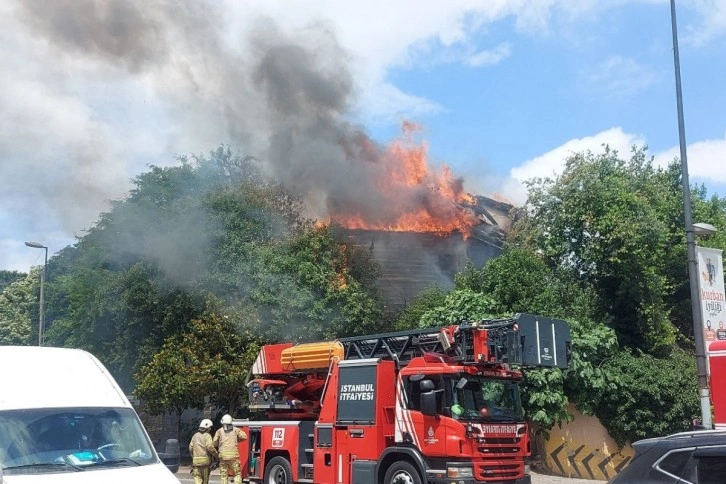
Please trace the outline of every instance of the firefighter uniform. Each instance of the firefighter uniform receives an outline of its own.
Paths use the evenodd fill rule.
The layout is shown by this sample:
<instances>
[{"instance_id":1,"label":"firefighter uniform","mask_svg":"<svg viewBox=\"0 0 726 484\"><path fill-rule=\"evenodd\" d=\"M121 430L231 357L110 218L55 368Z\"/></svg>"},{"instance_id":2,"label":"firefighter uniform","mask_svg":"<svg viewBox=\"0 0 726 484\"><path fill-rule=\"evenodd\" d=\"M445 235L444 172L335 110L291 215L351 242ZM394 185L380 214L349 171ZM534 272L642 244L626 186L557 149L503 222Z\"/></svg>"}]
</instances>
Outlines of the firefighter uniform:
<instances>
[{"instance_id":1,"label":"firefighter uniform","mask_svg":"<svg viewBox=\"0 0 726 484\"><path fill-rule=\"evenodd\" d=\"M229 470L233 470L234 476L234 484L241 484L242 480L238 444L239 441L247 440L247 436L245 432L232 426L232 418L226 414L222 419L223 427L217 430L213 440L214 446L218 449L220 466L221 484L228 484L228 474Z\"/></svg>"},{"instance_id":2,"label":"firefighter uniform","mask_svg":"<svg viewBox=\"0 0 726 484\"><path fill-rule=\"evenodd\" d=\"M199 430L192 438L189 445L189 451L192 458L192 473L195 484L209 484L210 468L212 461L212 457L217 455L217 451L214 445L212 437L209 432L212 426L212 422L205 419L200 425Z\"/></svg>"}]
</instances>

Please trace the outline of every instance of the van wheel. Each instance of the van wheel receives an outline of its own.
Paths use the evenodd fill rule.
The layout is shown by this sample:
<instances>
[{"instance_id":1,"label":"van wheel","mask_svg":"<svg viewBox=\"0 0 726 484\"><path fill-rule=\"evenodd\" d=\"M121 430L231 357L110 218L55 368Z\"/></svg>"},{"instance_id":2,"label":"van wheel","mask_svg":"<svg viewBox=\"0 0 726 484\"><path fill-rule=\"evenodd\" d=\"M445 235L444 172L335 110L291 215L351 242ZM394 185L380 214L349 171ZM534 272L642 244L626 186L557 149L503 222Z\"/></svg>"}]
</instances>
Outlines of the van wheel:
<instances>
[{"instance_id":1,"label":"van wheel","mask_svg":"<svg viewBox=\"0 0 726 484\"><path fill-rule=\"evenodd\" d=\"M266 466L263 481L266 484L292 484L292 471L290 463L288 460L281 456L273 457Z\"/></svg>"},{"instance_id":2,"label":"van wheel","mask_svg":"<svg viewBox=\"0 0 726 484\"><path fill-rule=\"evenodd\" d=\"M385 475L384 484L422 484L421 478L416 468L408 462L404 461L399 461L392 464L388 469Z\"/></svg>"}]
</instances>

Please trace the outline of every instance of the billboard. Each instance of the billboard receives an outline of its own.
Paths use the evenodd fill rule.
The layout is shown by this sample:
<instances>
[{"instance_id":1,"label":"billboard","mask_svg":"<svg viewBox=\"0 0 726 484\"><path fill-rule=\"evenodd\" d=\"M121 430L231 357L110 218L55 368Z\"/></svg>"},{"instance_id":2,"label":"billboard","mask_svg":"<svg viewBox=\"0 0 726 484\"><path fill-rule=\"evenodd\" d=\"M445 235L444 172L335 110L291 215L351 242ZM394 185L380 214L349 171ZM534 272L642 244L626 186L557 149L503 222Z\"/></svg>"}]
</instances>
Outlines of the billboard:
<instances>
[{"instance_id":1,"label":"billboard","mask_svg":"<svg viewBox=\"0 0 726 484\"><path fill-rule=\"evenodd\" d=\"M704 345L708 357L710 344L718 340L726 340L726 310L722 254L722 250L702 247L696 247L697 261L699 298L704 335Z\"/></svg>"}]
</instances>

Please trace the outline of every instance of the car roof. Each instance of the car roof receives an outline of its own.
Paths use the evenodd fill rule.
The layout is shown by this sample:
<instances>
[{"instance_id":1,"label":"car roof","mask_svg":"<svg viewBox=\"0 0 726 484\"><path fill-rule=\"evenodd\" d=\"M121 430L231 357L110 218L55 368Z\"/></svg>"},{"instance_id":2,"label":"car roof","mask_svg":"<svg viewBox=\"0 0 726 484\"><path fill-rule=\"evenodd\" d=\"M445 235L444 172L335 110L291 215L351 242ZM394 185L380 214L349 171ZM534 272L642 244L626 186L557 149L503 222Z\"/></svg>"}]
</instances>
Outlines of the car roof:
<instances>
[{"instance_id":1,"label":"car roof","mask_svg":"<svg viewBox=\"0 0 726 484\"><path fill-rule=\"evenodd\" d=\"M98 359L86 351L75 349L31 346L0 346L0 410L40 408L99 407L131 407L130 403L113 378Z\"/></svg>"},{"instance_id":2,"label":"car roof","mask_svg":"<svg viewBox=\"0 0 726 484\"><path fill-rule=\"evenodd\" d=\"M640 454L654 446L670 448L689 447L703 445L726 444L726 430L698 430L696 431L682 432L666 436L640 440L633 443L633 446Z\"/></svg>"}]
</instances>

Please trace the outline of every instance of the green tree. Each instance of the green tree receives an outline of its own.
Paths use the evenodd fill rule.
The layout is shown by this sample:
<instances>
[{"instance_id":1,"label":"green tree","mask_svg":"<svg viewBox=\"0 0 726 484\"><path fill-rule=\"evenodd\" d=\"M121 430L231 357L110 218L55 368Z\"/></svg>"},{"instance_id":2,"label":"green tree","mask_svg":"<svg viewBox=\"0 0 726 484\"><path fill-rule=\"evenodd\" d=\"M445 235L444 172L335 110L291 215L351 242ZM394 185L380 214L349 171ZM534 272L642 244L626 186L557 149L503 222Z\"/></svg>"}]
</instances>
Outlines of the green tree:
<instances>
[{"instance_id":1,"label":"green tree","mask_svg":"<svg viewBox=\"0 0 726 484\"><path fill-rule=\"evenodd\" d=\"M169 338L162 347L151 358L147 365L142 366L137 376L138 384L135 390L135 395L142 399L145 410L154 415L160 415L172 410L177 418L177 428L180 428L181 413L188 408L203 408L206 387L204 381L200 381L198 372L194 371L199 362L199 348L190 345L186 334L177 334Z\"/></svg>"},{"instance_id":2,"label":"green tree","mask_svg":"<svg viewBox=\"0 0 726 484\"><path fill-rule=\"evenodd\" d=\"M589 318L593 313L593 294L566 271L548 266L543 258L530 250L514 246L507 246L501 255L487 262L483 268L477 269L471 264L461 273L456 276L456 289L467 289L483 294L493 299L494 303L493 312L506 314L519 313L534 313L545 314L551 317L574 318Z\"/></svg>"},{"instance_id":3,"label":"green tree","mask_svg":"<svg viewBox=\"0 0 726 484\"><path fill-rule=\"evenodd\" d=\"M407 330L419 327L422 316L427 312L435 308L444 304L447 293L444 289L436 286L432 286L419 293L412 303L401 310L395 319L395 329L400 330Z\"/></svg>"},{"instance_id":4,"label":"green tree","mask_svg":"<svg viewBox=\"0 0 726 484\"><path fill-rule=\"evenodd\" d=\"M31 320L32 315L36 314L35 309L38 304L36 293L39 289L39 283L41 267L35 267L28 274L16 279L1 290L0 295L0 345L31 345L33 330L37 330L37 323L33 324Z\"/></svg>"},{"instance_id":5,"label":"green tree","mask_svg":"<svg viewBox=\"0 0 726 484\"><path fill-rule=\"evenodd\" d=\"M530 183L529 194L523 217L516 225L514 231L515 240L532 250L539 250L548 262L569 272L596 293L598 310L615 330L622 344L658 354L666 353L676 339L676 329L670 319L671 306L669 300L675 286L667 271L674 240L678 239L677 211L673 213L678 197L671 171L655 168L643 149L634 149L629 160L622 160L616 152L606 149L603 154L579 153L568 158L563 173L554 179L536 179Z\"/></svg>"},{"instance_id":6,"label":"green tree","mask_svg":"<svg viewBox=\"0 0 726 484\"><path fill-rule=\"evenodd\" d=\"M611 375L615 384L600 396L600 401L595 413L611 435L619 445L646 438L671 434L688 429L693 418L700 414L694 354L676 350L667 358L659 358L639 352L621 351L605 364L605 370Z\"/></svg>"},{"instance_id":7,"label":"green tree","mask_svg":"<svg viewBox=\"0 0 726 484\"><path fill-rule=\"evenodd\" d=\"M248 332L238 331L240 322L229 316L209 312L192 322L188 331L168 337L160 351L154 354L149 363L141 368L137 376L139 382L136 392L137 396L143 398L150 413L163 413L172 408L178 414L186 408L202 408L206 400L227 409L233 414L246 397L246 378L259 350L259 338Z\"/></svg>"},{"instance_id":8,"label":"green tree","mask_svg":"<svg viewBox=\"0 0 726 484\"><path fill-rule=\"evenodd\" d=\"M420 319L419 326L423 328L434 327L470 321L478 321L498 317L495 313L496 301L487 296L468 289L453 290L447 295L442 304L431 309L423 313Z\"/></svg>"},{"instance_id":9,"label":"green tree","mask_svg":"<svg viewBox=\"0 0 726 484\"><path fill-rule=\"evenodd\" d=\"M17 271L0 270L0 292L6 287L12 283L18 280L25 278L27 274Z\"/></svg>"},{"instance_id":10,"label":"green tree","mask_svg":"<svg viewBox=\"0 0 726 484\"><path fill-rule=\"evenodd\" d=\"M48 293L53 302L48 337L55 344L86 348L99 356L126 390L131 392L140 369L176 335L187 335L204 314L226 314L239 320L233 329L238 335L255 334L268 341L312 339L367 331L380 323L380 304L375 285L377 270L370 253L338 241L330 229L316 227L302 216L302 203L279 185L262 179L254 161L221 148L205 156L181 158L179 166L155 167L135 178L128 198L114 202L111 208L87 234L50 261L52 279Z\"/></svg>"}]
</instances>

